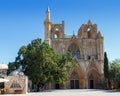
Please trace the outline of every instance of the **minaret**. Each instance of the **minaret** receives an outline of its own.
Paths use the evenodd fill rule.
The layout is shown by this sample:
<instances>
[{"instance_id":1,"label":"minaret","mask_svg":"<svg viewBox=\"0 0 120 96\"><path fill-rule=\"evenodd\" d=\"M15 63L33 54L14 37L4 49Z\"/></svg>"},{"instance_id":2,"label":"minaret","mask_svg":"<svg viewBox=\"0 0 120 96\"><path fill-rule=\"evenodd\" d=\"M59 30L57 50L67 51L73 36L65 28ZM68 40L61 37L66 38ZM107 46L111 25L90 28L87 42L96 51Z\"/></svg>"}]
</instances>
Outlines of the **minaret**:
<instances>
[{"instance_id":1,"label":"minaret","mask_svg":"<svg viewBox=\"0 0 120 96\"><path fill-rule=\"evenodd\" d=\"M44 22L44 39L45 43L49 44L51 47L51 27L52 23L50 19L50 11L49 6L46 11L46 18Z\"/></svg>"},{"instance_id":2,"label":"minaret","mask_svg":"<svg viewBox=\"0 0 120 96\"><path fill-rule=\"evenodd\" d=\"M46 20L50 20L50 8L48 7L46 11Z\"/></svg>"}]
</instances>

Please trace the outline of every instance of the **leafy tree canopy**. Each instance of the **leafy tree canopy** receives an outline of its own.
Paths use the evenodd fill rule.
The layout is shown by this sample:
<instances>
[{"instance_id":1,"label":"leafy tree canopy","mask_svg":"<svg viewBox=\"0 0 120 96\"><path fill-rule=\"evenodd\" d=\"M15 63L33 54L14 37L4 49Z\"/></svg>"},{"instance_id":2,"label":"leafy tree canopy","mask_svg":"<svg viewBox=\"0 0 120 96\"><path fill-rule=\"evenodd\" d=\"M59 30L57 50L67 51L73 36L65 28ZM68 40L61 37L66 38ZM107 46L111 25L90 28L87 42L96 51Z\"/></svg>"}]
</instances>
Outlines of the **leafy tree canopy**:
<instances>
[{"instance_id":1,"label":"leafy tree canopy","mask_svg":"<svg viewBox=\"0 0 120 96\"><path fill-rule=\"evenodd\" d=\"M110 70L109 71L110 75L108 76L110 76L110 80L112 84L115 88L120 88L120 59L117 59L113 61L110 63Z\"/></svg>"},{"instance_id":2,"label":"leafy tree canopy","mask_svg":"<svg viewBox=\"0 0 120 96\"><path fill-rule=\"evenodd\" d=\"M74 62L71 53L67 52L67 53L63 55L59 55L55 53L53 49L47 44L41 41L41 39L37 38L39 39L32 40L31 43L26 46L22 46L19 50L18 55L16 58L15 62L11 63L9 63L9 72L20 67L20 66L22 67L22 71L31 79L33 83L37 83L36 84L41 82L42 83L47 83L52 82L57 83L61 83L68 80L69 76L69 72L71 68L72 67L73 67L75 63Z\"/></svg>"},{"instance_id":3,"label":"leafy tree canopy","mask_svg":"<svg viewBox=\"0 0 120 96\"><path fill-rule=\"evenodd\" d=\"M115 78L119 73L120 75L120 59L115 59L117 60L112 61L110 65L110 75L111 79L115 79Z\"/></svg>"}]
</instances>

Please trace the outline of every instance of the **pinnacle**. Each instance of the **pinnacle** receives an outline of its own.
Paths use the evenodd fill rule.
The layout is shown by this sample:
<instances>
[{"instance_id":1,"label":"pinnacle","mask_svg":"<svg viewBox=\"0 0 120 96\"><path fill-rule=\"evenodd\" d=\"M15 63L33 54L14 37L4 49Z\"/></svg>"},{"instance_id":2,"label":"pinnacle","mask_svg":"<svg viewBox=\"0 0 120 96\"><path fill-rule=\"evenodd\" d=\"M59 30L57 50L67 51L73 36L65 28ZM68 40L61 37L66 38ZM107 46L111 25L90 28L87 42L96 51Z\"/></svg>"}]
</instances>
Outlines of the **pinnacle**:
<instances>
[{"instance_id":1,"label":"pinnacle","mask_svg":"<svg viewBox=\"0 0 120 96\"><path fill-rule=\"evenodd\" d=\"M92 25L91 19L90 21L89 19L87 24L89 25Z\"/></svg>"}]
</instances>

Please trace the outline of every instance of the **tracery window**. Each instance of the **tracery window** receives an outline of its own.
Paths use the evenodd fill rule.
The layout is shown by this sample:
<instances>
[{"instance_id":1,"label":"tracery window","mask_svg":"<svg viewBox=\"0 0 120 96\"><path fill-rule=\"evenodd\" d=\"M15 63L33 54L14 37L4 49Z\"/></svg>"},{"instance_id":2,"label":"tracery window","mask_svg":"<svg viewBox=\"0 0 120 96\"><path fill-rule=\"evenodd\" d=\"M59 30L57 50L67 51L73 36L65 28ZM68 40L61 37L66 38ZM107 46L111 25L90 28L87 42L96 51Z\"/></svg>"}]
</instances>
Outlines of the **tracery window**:
<instances>
[{"instance_id":1,"label":"tracery window","mask_svg":"<svg viewBox=\"0 0 120 96\"><path fill-rule=\"evenodd\" d=\"M72 56L78 58L76 59L80 59L80 51L78 46L74 43L73 43L68 47L68 51L72 53Z\"/></svg>"}]
</instances>

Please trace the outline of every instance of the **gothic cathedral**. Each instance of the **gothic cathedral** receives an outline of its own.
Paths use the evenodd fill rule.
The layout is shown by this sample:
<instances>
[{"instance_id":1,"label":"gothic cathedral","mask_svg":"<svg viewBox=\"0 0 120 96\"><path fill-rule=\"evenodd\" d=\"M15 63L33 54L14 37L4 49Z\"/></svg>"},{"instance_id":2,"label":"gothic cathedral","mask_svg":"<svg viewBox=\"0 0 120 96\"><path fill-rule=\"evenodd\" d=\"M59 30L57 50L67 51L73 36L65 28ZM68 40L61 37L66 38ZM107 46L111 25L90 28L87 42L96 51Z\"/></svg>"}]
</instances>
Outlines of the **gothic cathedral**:
<instances>
[{"instance_id":1,"label":"gothic cathedral","mask_svg":"<svg viewBox=\"0 0 120 96\"><path fill-rule=\"evenodd\" d=\"M68 88L72 89L87 88L93 89L94 88L98 88L98 81L99 83L102 79L103 73L104 55L104 39L100 32L98 32L96 24L91 24L93 23L89 20L87 24L82 24L78 31L78 32L77 36L73 34L74 35L69 36L65 35L64 30L64 22L63 20L61 24L53 24L50 19L50 9L48 8L46 12L46 18L44 22L44 41L50 45L54 50L57 53L62 55L68 51L70 51L71 52L73 57L76 61L79 67L75 68L72 70L71 70L69 82L68 84L51 84L51 88Z\"/></svg>"}]
</instances>

